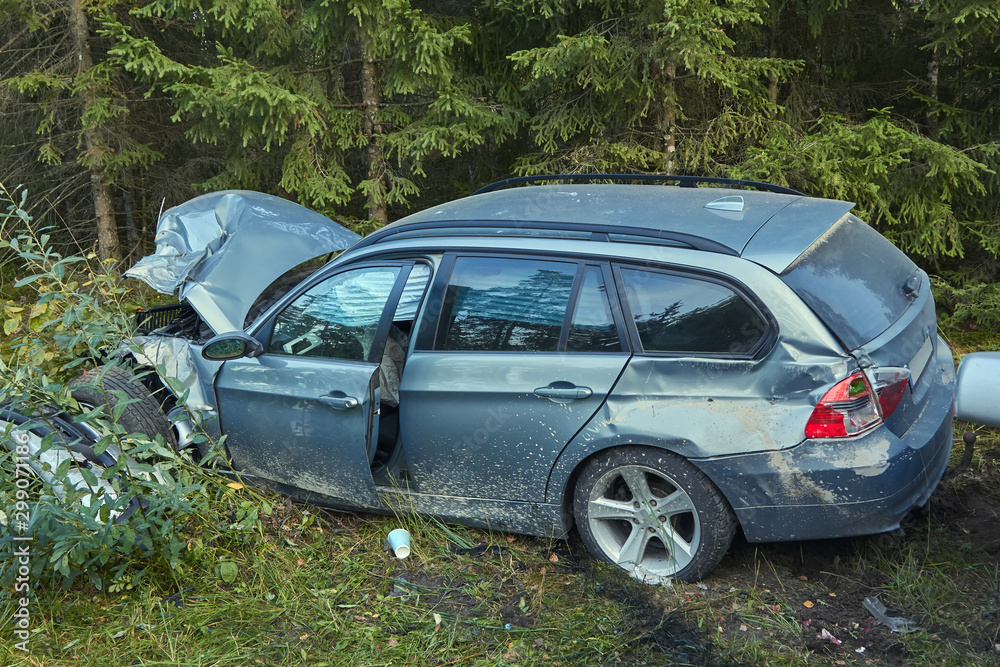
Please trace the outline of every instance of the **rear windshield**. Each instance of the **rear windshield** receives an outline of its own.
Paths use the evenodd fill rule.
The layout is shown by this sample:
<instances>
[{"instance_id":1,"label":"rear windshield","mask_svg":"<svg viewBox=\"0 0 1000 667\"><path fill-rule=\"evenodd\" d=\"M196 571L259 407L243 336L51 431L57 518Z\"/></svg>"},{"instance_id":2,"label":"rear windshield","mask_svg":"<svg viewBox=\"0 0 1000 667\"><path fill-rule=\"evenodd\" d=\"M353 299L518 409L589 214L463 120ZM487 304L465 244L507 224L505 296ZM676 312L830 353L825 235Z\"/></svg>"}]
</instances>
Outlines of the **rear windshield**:
<instances>
[{"instance_id":1,"label":"rear windshield","mask_svg":"<svg viewBox=\"0 0 1000 667\"><path fill-rule=\"evenodd\" d=\"M849 350L860 347L885 330L902 315L911 302L901 288L917 270L916 265L890 242L855 216L847 214L798 257L781 277L825 323Z\"/></svg>"}]
</instances>

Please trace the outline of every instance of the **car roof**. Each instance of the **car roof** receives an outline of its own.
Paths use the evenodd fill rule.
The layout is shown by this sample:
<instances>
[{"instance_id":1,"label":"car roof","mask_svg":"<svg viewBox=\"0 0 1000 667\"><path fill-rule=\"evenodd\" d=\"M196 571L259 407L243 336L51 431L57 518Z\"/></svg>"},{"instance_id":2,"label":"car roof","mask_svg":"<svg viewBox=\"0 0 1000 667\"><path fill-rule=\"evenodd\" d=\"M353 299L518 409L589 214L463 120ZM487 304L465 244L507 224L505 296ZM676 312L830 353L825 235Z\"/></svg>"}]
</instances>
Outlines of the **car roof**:
<instances>
[{"instance_id":1,"label":"car roof","mask_svg":"<svg viewBox=\"0 0 1000 667\"><path fill-rule=\"evenodd\" d=\"M703 250L747 257L779 272L848 211L854 204L799 195L718 187L685 187L655 184L568 184L525 186L482 193L444 203L405 217L361 241L362 246L417 232L424 236L439 228L441 236L454 235L461 230L489 230L502 236L505 228L522 235L531 231L551 230L555 234L571 231L599 233L597 240L617 240L606 235L622 234L679 243ZM760 241L750 243L766 225Z\"/></svg>"}]
</instances>

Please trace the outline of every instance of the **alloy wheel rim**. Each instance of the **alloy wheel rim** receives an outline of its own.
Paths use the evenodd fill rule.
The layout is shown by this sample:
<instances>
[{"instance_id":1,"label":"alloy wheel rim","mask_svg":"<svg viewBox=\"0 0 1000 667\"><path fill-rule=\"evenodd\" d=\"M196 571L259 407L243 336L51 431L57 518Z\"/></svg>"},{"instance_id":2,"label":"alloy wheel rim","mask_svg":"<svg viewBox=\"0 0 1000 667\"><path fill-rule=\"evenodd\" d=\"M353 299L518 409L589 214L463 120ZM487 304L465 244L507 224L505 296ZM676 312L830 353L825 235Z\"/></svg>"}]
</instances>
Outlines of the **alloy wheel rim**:
<instances>
[{"instance_id":1,"label":"alloy wheel rim","mask_svg":"<svg viewBox=\"0 0 1000 667\"><path fill-rule=\"evenodd\" d=\"M652 583L674 576L693 560L701 539L701 524L693 501L687 493L663 473L645 466L634 465L618 467L605 473L596 482L588 500L588 521L590 530L603 552L614 562L640 579Z\"/></svg>"}]
</instances>

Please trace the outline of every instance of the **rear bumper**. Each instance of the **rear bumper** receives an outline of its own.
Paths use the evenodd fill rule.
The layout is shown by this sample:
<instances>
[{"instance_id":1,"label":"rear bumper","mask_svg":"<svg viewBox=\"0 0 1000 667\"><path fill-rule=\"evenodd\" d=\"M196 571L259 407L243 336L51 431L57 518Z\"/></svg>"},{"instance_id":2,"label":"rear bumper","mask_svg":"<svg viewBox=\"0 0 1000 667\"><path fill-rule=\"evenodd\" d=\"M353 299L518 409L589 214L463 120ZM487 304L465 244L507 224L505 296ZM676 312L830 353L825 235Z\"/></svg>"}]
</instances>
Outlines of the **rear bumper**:
<instances>
[{"instance_id":1,"label":"rear bumper","mask_svg":"<svg viewBox=\"0 0 1000 667\"><path fill-rule=\"evenodd\" d=\"M830 440L808 440L788 450L693 461L717 484L736 512L749 542L820 539L879 533L894 530L909 511L926 503L947 468L953 441L954 364L948 346L941 342L936 363L936 377L931 393L919 416L902 436L897 436L883 425L858 439Z\"/></svg>"}]
</instances>

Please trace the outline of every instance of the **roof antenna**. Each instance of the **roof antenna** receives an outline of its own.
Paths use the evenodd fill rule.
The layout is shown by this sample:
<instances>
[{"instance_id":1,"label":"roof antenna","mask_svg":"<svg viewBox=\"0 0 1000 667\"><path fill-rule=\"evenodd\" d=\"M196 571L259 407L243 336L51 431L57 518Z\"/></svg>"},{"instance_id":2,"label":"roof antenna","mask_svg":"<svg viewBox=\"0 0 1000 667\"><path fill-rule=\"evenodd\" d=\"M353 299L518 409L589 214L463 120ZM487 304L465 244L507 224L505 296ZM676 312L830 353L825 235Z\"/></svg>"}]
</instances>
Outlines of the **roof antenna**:
<instances>
[{"instance_id":1,"label":"roof antenna","mask_svg":"<svg viewBox=\"0 0 1000 667\"><path fill-rule=\"evenodd\" d=\"M158 226L160 220L162 216L163 210L165 203L165 197L164 197L161 202L161 206L156 220Z\"/></svg>"}]
</instances>

